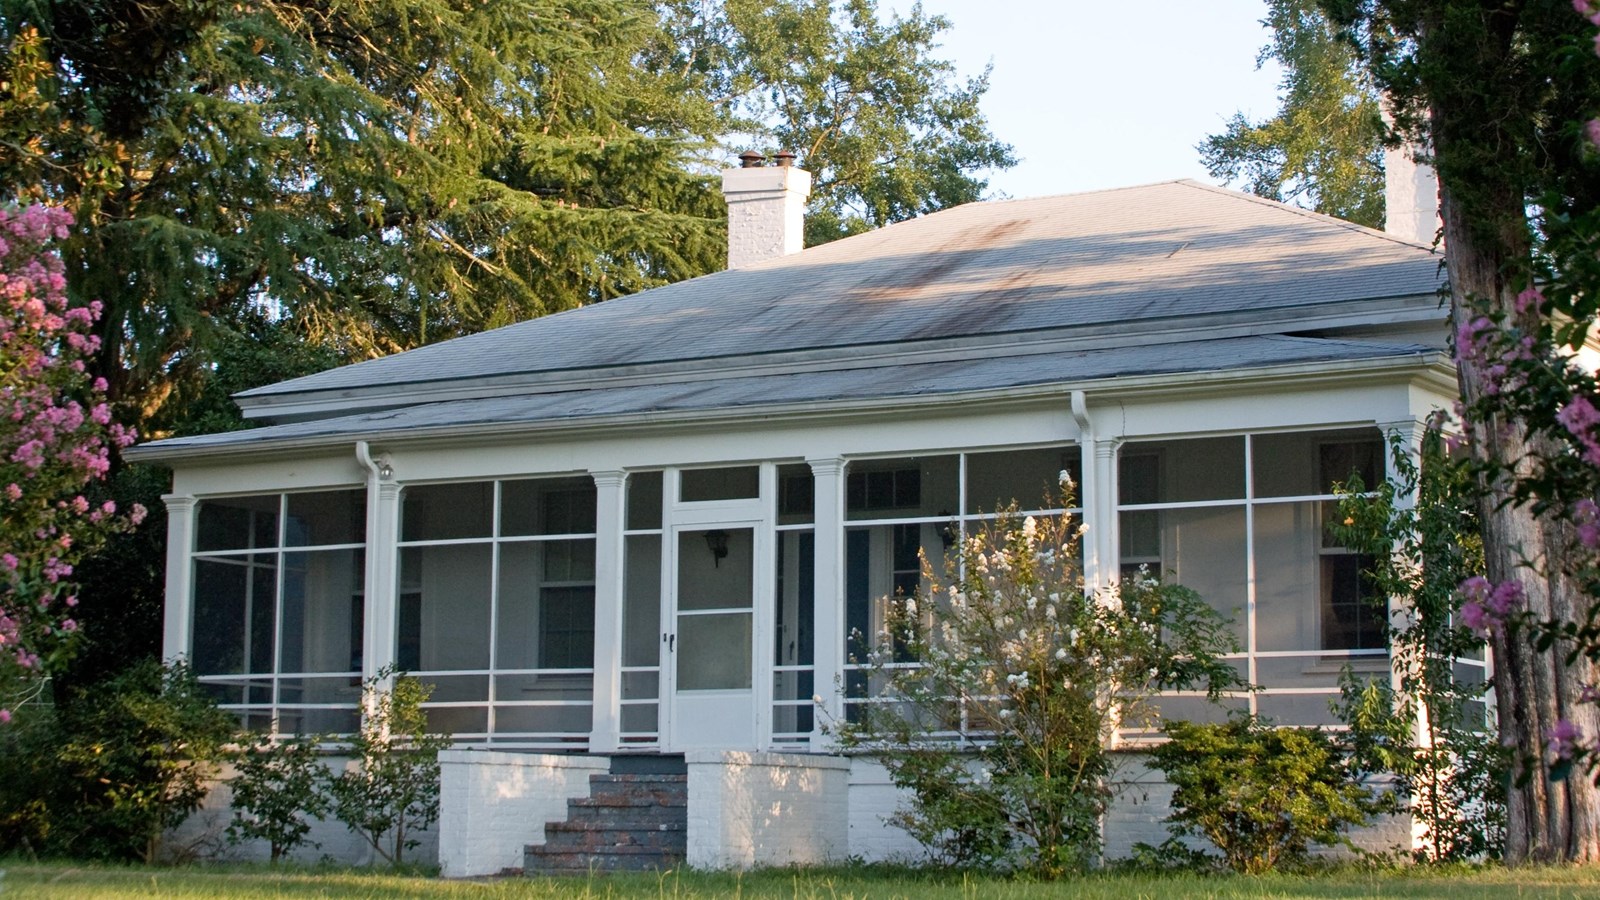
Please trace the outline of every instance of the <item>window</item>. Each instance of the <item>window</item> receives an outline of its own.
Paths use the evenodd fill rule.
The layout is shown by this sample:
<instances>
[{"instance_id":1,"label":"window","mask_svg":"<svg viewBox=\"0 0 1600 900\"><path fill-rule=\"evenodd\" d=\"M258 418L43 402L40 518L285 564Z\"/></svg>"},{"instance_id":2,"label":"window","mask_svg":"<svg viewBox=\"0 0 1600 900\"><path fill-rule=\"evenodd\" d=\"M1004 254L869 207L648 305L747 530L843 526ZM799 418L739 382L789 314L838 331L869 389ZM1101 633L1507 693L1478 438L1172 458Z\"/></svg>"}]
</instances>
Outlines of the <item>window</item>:
<instances>
[{"instance_id":1,"label":"window","mask_svg":"<svg viewBox=\"0 0 1600 900\"><path fill-rule=\"evenodd\" d=\"M198 679L223 707L236 712L247 727L270 734L349 733L356 728L364 632L364 546L366 526L366 497L363 489L202 499L196 509L196 550L193 555L190 662Z\"/></svg>"},{"instance_id":2,"label":"window","mask_svg":"<svg viewBox=\"0 0 1600 900\"><path fill-rule=\"evenodd\" d=\"M591 731L594 633L595 489L588 477L530 479L409 486L402 491L400 562L396 647L398 664L436 687L426 708L432 728L455 734L459 741L514 747L559 749L583 745Z\"/></svg>"}]
</instances>

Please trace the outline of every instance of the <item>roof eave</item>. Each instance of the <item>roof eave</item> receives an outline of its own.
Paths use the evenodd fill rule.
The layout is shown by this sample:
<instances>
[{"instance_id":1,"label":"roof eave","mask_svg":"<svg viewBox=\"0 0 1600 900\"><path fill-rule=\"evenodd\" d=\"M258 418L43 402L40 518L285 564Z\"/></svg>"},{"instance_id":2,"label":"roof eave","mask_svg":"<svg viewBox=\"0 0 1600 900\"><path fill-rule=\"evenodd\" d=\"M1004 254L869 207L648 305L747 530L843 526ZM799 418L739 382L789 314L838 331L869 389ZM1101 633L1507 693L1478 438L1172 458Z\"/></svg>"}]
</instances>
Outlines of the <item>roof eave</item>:
<instances>
[{"instance_id":1,"label":"roof eave","mask_svg":"<svg viewBox=\"0 0 1600 900\"><path fill-rule=\"evenodd\" d=\"M1214 392L1222 385L1238 390L1265 383L1292 382L1297 385L1406 377L1419 378L1439 391L1455 391L1456 373L1447 355L1440 351L1424 351L1388 357L1286 364L1186 373L1171 373L1053 382L970 391L843 400L816 400L784 404L638 412L567 419L467 426L456 425L353 431L347 434L306 436L245 443L188 447L163 447L164 441L128 448L123 455L129 461L166 464L223 460L246 453L255 458L290 456L339 447L362 440L375 444L402 442L414 446L456 443L468 432L474 442L509 441L531 436L546 438L584 435L605 429L694 427L702 430L708 426L782 418L787 422L872 416L914 405L921 414L1001 403L1012 406L1044 403L1076 390L1088 391L1097 399L1115 399Z\"/></svg>"},{"instance_id":2,"label":"roof eave","mask_svg":"<svg viewBox=\"0 0 1600 900\"><path fill-rule=\"evenodd\" d=\"M914 342L817 348L735 357L698 358L646 365L470 377L267 394L242 393L232 398L247 418L290 422L438 402L570 390L577 384L586 389L658 382L667 376L684 381L878 366L986 355L999 347L1030 352L1170 342L1283 332L1286 323L1298 331L1431 320L1439 315L1437 294L1410 294L1281 307L1281 315L1263 318L1260 310L1152 322L1153 327L1130 336L1123 321L1039 332L998 333Z\"/></svg>"}]
</instances>

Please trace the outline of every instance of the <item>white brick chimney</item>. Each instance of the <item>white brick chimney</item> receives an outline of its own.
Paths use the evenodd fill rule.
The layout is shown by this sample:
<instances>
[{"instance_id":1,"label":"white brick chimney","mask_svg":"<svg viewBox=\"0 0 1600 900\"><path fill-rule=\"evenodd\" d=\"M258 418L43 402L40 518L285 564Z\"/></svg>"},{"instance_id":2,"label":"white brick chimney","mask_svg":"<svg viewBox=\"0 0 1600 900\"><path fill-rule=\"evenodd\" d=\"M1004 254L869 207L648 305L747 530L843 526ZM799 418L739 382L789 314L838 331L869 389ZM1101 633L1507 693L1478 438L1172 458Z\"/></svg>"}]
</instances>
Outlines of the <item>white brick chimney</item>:
<instances>
[{"instance_id":1,"label":"white brick chimney","mask_svg":"<svg viewBox=\"0 0 1600 900\"><path fill-rule=\"evenodd\" d=\"M1439 215L1439 186L1435 171L1431 166L1417 162L1413 156L1417 149L1409 144L1385 150L1385 231L1398 237L1432 247L1443 224Z\"/></svg>"},{"instance_id":2,"label":"white brick chimney","mask_svg":"<svg viewBox=\"0 0 1600 900\"><path fill-rule=\"evenodd\" d=\"M794 154L788 153L776 154L776 165L763 165L765 157L758 153L748 152L741 155L741 167L722 171L722 188L728 207L728 268L734 269L798 252L803 249L804 213L811 186L811 174L793 166Z\"/></svg>"}]
</instances>

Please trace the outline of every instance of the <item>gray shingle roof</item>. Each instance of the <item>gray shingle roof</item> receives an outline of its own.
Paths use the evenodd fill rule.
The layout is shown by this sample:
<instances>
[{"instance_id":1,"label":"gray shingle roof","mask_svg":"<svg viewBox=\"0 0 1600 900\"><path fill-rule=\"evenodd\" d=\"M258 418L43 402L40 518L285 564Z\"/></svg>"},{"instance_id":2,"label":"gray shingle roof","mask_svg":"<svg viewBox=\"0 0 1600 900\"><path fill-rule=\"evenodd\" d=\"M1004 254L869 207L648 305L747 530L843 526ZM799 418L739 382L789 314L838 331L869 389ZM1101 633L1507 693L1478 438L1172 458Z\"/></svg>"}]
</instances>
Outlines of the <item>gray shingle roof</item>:
<instances>
[{"instance_id":1,"label":"gray shingle roof","mask_svg":"<svg viewBox=\"0 0 1600 900\"><path fill-rule=\"evenodd\" d=\"M363 387L430 383L497 375L581 370L826 348L897 344L970 336L1029 333L1117 323L1136 331L1141 325L1219 313L1291 315L1294 308L1337 301L1430 294L1439 287L1438 257L1428 249L1367 228L1231 191L1180 181L1123 189L1036 199L978 203L958 207L745 269L723 272L592 306L256 389L240 395L245 401L314 392L360 391Z\"/></svg>"},{"instance_id":2,"label":"gray shingle roof","mask_svg":"<svg viewBox=\"0 0 1600 900\"><path fill-rule=\"evenodd\" d=\"M974 391L1101 382L1134 376L1187 374L1301 364L1436 358L1437 351L1422 346L1277 336L1256 336L1105 349L984 357L841 371L800 373L585 389L423 404L404 408L227 433L165 440L135 450L133 456L180 456L213 451L243 450L399 436L416 437L490 429L513 430L571 426L636 416L749 408L778 409L804 404L827 403L846 407L862 401L963 394Z\"/></svg>"}]
</instances>

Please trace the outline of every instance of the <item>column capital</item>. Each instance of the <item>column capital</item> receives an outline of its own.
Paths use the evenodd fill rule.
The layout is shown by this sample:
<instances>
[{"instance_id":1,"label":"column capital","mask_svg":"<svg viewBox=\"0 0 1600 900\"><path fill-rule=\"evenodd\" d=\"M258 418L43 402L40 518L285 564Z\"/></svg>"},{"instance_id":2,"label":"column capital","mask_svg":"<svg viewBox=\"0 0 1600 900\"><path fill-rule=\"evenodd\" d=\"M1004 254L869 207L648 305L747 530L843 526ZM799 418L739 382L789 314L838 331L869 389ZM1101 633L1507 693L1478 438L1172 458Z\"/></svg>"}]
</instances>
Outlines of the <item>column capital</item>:
<instances>
[{"instance_id":1,"label":"column capital","mask_svg":"<svg viewBox=\"0 0 1600 900\"><path fill-rule=\"evenodd\" d=\"M589 474L595 482L597 487L617 487L625 483L628 473L622 470L590 470Z\"/></svg>"},{"instance_id":2,"label":"column capital","mask_svg":"<svg viewBox=\"0 0 1600 900\"><path fill-rule=\"evenodd\" d=\"M817 458L808 458L804 461L809 465L814 475L837 475L842 474L847 464L846 460L840 457L821 457Z\"/></svg>"},{"instance_id":3,"label":"column capital","mask_svg":"<svg viewBox=\"0 0 1600 900\"><path fill-rule=\"evenodd\" d=\"M1097 459L1109 459L1115 457L1125 439L1121 437L1109 437L1105 438L1097 438L1090 442L1093 447L1094 455Z\"/></svg>"},{"instance_id":4,"label":"column capital","mask_svg":"<svg viewBox=\"0 0 1600 900\"><path fill-rule=\"evenodd\" d=\"M1410 417L1389 421L1385 421L1374 423L1386 439L1392 434L1399 433L1412 449L1419 445L1427 427L1427 419L1418 417Z\"/></svg>"},{"instance_id":5,"label":"column capital","mask_svg":"<svg viewBox=\"0 0 1600 900\"><path fill-rule=\"evenodd\" d=\"M178 511L187 511L193 509L199 500L196 496L189 494L168 493L161 496L163 503L169 512Z\"/></svg>"}]
</instances>

